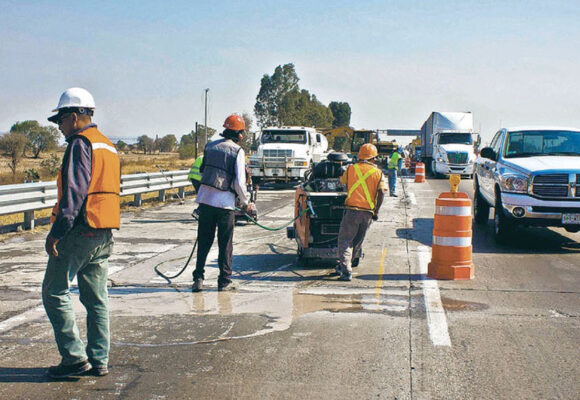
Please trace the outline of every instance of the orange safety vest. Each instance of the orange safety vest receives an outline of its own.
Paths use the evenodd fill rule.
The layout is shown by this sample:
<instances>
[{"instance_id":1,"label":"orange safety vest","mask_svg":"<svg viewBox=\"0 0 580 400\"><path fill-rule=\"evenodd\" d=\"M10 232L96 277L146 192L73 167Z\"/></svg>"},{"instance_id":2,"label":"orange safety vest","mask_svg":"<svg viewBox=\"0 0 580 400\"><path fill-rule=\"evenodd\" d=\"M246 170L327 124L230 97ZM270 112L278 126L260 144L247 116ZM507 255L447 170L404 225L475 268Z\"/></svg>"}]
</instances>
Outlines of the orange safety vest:
<instances>
[{"instance_id":1,"label":"orange safety vest","mask_svg":"<svg viewBox=\"0 0 580 400\"><path fill-rule=\"evenodd\" d=\"M375 208L375 203L377 196L378 189L382 179L382 174L381 170L369 163L359 163L349 166L346 172L347 176L347 197L344 205L348 208L373 211Z\"/></svg>"},{"instance_id":2,"label":"orange safety vest","mask_svg":"<svg viewBox=\"0 0 580 400\"><path fill-rule=\"evenodd\" d=\"M79 135L83 136L91 142L92 155L91 178L85 204L85 220L90 227L99 229L108 228L120 228L120 161L115 146L101 133L94 126L83 131ZM62 170L57 177L58 200L52 212L51 222L55 222L59 207L59 203L62 196Z\"/></svg>"}]
</instances>

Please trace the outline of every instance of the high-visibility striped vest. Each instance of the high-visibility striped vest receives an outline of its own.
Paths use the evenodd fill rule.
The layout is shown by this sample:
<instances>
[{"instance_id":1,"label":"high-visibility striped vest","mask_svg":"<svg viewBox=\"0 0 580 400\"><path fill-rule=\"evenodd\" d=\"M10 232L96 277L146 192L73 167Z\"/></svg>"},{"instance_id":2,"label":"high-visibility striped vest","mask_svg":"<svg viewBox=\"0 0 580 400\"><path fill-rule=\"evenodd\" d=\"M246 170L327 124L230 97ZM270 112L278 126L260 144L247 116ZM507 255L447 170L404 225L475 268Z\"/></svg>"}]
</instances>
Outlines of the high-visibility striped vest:
<instances>
[{"instance_id":1,"label":"high-visibility striped vest","mask_svg":"<svg viewBox=\"0 0 580 400\"><path fill-rule=\"evenodd\" d=\"M397 151L390 156L387 168L390 169L398 169L398 162L401 156L400 155Z\"/></svg>"},{"instance_id":2,"label":"high-visibility striped vest","mask_svg":"<svg viewBox=\"0 0 580 400\"><path fill-rule=\"evenodd\" d=\"M189 172L188 177L189 180L201 181L202 177L200 170L201 165L203 161L203 155L202 155L197 158L196 159L194 163Z\"/></svg>"},{"instance_id":3,"label":"high-visibility striped vest","mask_svg":"<svg viewBox=\"0 0 580 400\"><path fill-rule=\"evenodd\" d=\"M91 178L85 204L85 222L91 227L100 229L107 228L120 228L120 181L121 175L119 158L115 146L101 133L94 126L78 133L88 139L91 145L92 153ZM59 203L62 196L62 170L57 177L58 195L57 203L53 209L52 223L55 219L59 209Z\"/></svg>"},{"instance_id":4,"label":"high-visibility striped vest","mask_svg":"<svg viewBox=\"0 0 580 400\"><path fill-rule=\"evenodd\" d=\"M361 162L349 166L346 172L347 176L347 197L345 203L346 208L350 208L373 211L375 209L378 190L379 185L382 179L382 171L370 163Z\"/></svg>"}]
</instances>

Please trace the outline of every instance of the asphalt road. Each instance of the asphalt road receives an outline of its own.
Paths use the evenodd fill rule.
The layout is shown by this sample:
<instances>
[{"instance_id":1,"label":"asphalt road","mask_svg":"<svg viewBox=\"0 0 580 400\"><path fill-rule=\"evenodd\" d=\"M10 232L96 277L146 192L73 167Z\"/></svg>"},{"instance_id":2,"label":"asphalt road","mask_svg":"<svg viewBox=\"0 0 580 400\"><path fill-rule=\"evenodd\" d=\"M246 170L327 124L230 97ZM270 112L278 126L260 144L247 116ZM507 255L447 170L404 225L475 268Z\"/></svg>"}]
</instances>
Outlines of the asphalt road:
<instances>
[{"instance_id":1,"label":"asphalt road","mask_svg":"<svg viewBox=\"0 0 580 400\"><path fill-rule=\"evenodd\" d=\"M182 399L197 398L250 399L263 398L288 399L499 399L578 398L579 322L580 234L568 234L564 230L538 228L519 231L510 246L496 246L491 235L491 225L473 228L474 279L470 281L434 281L425 276L432 240L434 198L449 187L445 180L429 180L425 183L406 182L398 198L387 197L379 220L371 226L364 248L365 255L351 282L337 282L330 265L297 266L295 242L286 238L284 229L271 233L252 225L236 227L234 242L234 269L239 291L217 293L217 248L210 253L204 292L190 293L192 266L170 284L153 272L155 266L169 274L180 271L192 248L197 226L190 217L193 201L123 214L123 227L116 235L115 253L110 266L112 330L110 376L50 381L43 376L45 368L59 362L50 326L39 303L40 289L46 258L43 252L44 233L16 235L0 244L0 398L21 399ZM293 189L260 190L258 201L261 224L278 227L293 217ZM82 306L77 302L80 329L84 332ZM463 181L459 189L471 194L471 181Z\"/></svg>"}]
</instances>

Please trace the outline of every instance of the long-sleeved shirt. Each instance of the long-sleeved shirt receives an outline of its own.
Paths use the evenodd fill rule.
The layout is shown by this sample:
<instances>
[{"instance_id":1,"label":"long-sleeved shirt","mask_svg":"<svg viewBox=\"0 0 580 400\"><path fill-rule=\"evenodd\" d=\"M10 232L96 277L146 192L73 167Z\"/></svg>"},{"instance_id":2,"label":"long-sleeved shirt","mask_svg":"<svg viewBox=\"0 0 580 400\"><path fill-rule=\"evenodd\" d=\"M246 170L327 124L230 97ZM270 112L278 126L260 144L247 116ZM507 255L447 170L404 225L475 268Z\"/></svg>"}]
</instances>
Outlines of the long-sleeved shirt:
<instances>
[{"instance_id":1,"label":"long-sleeved shirt","mask_svg":"<svg viewBox=\"0 0 580 400\"><path fill-rule=\"evenodd\" d=\"M242 205L247 205L249 200L249 195L246 188L245 154L245 152L241 148L237 155L235 169L235 175L233 183L233 187L236 193L229 191L222 191L207 185L201 185L195 201L198 203L212 206L218 208L235 210L236 194Z\"/></svg>"},{"instance_id":2,"label":"long-sleeved shirt","mask_svg":"<svg viewBox=\"0 0 580 400\"><path fill-rule=\"evenodd\" d=\"M89 124L72 135L67 138L68 145L64 155L61 169L62 179L62 196L59 202L59 207L56 219L51 229L50 234L53 238L60 239L65 236L67 232L79 223L85 223L84 212L83 207L86 200L91 179L92 165L92 149L89 141L84 137L77 134L91 127L96 127L96 124Z\"/></svg>"}]
</instances>

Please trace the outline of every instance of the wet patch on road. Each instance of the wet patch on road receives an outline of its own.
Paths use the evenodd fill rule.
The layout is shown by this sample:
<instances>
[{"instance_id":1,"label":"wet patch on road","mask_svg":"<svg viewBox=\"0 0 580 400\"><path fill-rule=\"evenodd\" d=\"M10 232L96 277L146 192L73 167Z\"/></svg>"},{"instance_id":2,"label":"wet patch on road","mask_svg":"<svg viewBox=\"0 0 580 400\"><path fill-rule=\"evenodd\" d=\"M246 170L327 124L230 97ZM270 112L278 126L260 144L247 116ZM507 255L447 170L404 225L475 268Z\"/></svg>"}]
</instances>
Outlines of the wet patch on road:
<instances>
[{"instance_id":1,"label":"wet patch on road","mask_svg":"<svg viewBox=\"0 0 580 400\"><path fill-rule=\"evenodd\" d=\"M447 311L480 311L489 309L489 305L487 304L462 300L453 299L445 297L441 297L441 301L444 309Z\"/></svg>"}]
</instances>

